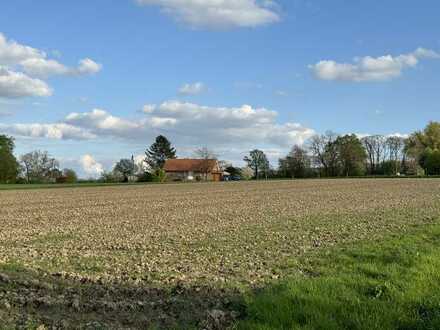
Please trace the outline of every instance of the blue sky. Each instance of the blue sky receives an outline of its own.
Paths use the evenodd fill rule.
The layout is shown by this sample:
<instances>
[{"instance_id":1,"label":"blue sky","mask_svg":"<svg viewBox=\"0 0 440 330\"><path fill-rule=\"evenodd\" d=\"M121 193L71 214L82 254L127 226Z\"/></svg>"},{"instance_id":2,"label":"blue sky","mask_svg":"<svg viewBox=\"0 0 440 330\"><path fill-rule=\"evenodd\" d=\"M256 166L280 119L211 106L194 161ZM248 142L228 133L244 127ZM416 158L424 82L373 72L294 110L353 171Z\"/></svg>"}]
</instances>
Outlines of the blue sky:
<instances>
[{"instance_id":1,"label":"blue sky","mask_svg":"<svg viewBox=\"0 0 440 330\"><path fill-rule=\"evenodd\" d=\"M157 134L166 134L177 147L181 157L190 156L195 148L206 145L222 157L238 164L247 150L254 147L263 148L274 161L296 143L302 143L313 134L331 130L341 133L407 134L422 127L430 120L439 120L440 56L439 1L428 0L418 3L411 1L346 1L282 0L266 1L244 0L143 0L95 1L15 0L2 2L0 14L3 44L0 39L0 132L16 136L17 155L35 149L45 149L62 161L62 165L75 168L84 176L97 175L102 168L109 169L115 160L141 154Z\"/></svg>"}]
</instances>

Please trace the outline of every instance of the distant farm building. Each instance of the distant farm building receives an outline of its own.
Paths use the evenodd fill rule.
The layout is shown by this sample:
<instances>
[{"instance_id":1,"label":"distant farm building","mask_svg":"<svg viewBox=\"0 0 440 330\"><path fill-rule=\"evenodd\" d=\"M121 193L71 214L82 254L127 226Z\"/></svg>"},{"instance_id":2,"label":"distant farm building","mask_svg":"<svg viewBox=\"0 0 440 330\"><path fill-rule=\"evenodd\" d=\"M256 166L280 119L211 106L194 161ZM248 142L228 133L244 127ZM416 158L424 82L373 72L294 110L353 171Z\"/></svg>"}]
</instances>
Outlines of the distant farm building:
<instances>
[{"instance_id":1,"label":"distant farm building","mask_svg":"<svg viewBox=\"0 0 440 330\"><path fill-rule=\"evenodd\" d=\"M166 161L164 168L165 171L169 180L176 181L195 181L193 180L202 181L222 181L222 173L221 169L217 160L213 159L171 159Z\"/></svg>"}]
</instances>

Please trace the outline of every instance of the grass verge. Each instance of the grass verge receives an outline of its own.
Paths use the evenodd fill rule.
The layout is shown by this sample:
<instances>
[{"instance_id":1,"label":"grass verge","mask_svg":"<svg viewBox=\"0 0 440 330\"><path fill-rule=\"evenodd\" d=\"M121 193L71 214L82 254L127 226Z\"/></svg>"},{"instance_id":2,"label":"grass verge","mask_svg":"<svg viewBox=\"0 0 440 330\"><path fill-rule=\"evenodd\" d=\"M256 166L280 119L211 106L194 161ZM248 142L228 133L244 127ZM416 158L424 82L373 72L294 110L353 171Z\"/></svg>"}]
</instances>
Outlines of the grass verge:
<instances>
[{"instance_id":1,"label":"grass verge","mask_svg":"<svg viewBox=\"0 0 440 330\"><path fill-rule=\"evenodd\" d=\"M440 224L416 229L413 233L383 241L336 249L325 254L313 255L299 261L304 275L289 279L280 284L270 286L246 298L247 318L235 326L236 329L440 329L440 252Z\"/></svg>"},{"instance_id":2,"label":"grass verge","mask_svg":"<svg viewBox=\"0 0 440 330\"><path fill-rule=\"evenodd\" d=\"M146 183L112 183L90 182L86 182L84 183L62 184L49 183L47 184L0 184L0 191L11 190L27 190L46 189L69 188L83 188L96 187L119 186L125 186L142 185Z\"/></svg>"}]
</instances>

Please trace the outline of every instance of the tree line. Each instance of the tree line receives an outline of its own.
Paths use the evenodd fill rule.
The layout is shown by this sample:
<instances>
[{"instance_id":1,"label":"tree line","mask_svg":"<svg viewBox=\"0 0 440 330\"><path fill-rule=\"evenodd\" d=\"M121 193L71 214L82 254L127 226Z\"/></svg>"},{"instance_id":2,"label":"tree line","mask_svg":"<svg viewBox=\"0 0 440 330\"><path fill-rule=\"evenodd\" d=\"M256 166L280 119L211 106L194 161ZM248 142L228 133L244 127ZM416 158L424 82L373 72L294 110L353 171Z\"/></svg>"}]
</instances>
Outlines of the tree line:
<instances>
[{"instance_id":1,"label":"tree line","mask_svg":"<svg viewBox=\"0 0 440 330\"><path fill-rule=\"evenodd\" d=\"M440 175L440 122L430 122L424 130L415 132L408 137L375 135L360 137L354 134L340 135L329 131L323 134L314 136L302 146L295 145L285 157L280 158L276 170L271 166L265 153L261 150L253 150L244 160L253 172L253 177L257 179L272 177L273 178L342 177L373 176L409 176Z\"/></svg>"},{"instance_id":2,"label":"tree line","mask_svg":"<svg viewBox=\"0 0 440 330\"><path fill-rule=\"evenodd\" d=\"M73 183L77 181L77 175L73 169L66 169L61 170L59 167L59 162L54 158L49 155L47 151L35 151L24 154L17 159L14 155L15 143L13 138L5 135L0 135L0 183L33 183Z\"/></svg>"},{"instance_id":3,"label":"tree line","mask_svg":"<svg viewBox=\"0 0 440 330\"><path fill-rule=\"evenodd\" d=\"M340 135L330 132L314 136L302 146L294 145L289 153L284 157L280 158L276 168L271 165L264 151L257 149L251 151L244 157L245 167L241 168L220 160L221 167L232 176L244 179L332 177L375 176L407 176L440 175L440 122L430 122L424 130L415 132L408 137L376 135L360 137L354 134ZM74 183L79 179L73 169L60 169L59 162L45 151L33 151L16 158L14 154L15 144L13 138L5 135L0 135L0 183ZM144 161L138 165L133 157L119 160L110 172L104 172L98 180L104 182L126 182L130 181L149 182L165 182L166 174L163 168L166 160L176 158L176 150L165 136L160 135L146 151ZM215 153L205 147L196 150L193 157L206 160L218 158ZM210 169L206 168L206 176Z\"/></svg>"},{"instance_id":4,"label":"tree line","mask_svg":"<svg viewBox=\"0 0 440 330\"><path fill-rule=\"evenodd\" d=\"M286 157L279 160L278 174L283 177L308 177L312 176L327 177L367 176L390 176L405 175L410 176L433 175L440 175L440 122L430 122L424 130L415 132L406 138L399 136L372 135L363 137L359 137L353 134L349 135L338 135L332 132L314 136L306 143L305 147L294 146L291 151Z\"/></svg>"}]
</instances>

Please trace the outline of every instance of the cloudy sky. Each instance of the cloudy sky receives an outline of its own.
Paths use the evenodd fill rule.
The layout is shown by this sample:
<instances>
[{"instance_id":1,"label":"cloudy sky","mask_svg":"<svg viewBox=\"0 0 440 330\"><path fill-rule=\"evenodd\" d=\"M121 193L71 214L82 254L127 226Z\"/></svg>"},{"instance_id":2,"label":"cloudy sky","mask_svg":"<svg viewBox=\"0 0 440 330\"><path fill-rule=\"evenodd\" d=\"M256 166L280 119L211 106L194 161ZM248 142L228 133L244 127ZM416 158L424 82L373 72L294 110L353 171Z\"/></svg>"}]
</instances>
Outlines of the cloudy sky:
<instances>
[{"instance_id":1,"label":"cloudy sky","mask_svg":"<svg viewBox=\"0 0 440 330\"><path fill-rule=\"evenodd\" d=\"M0 15L0 132L16 137L17 155L36 149L47 150L65 166L78 170L83 177L95 176L119 159L141 155L157 134L165 134L176 146L180 157L191 156L195 147L208 146L223 159L231 160L238 165L246 152L257 147L265 150L273 162L295 144L301 144L314 134L330 130L342 133L406 134L421 128L430 120L440 120L440 25L438 18L440 7L438 0L411 1L393 0L329 1L307 0L130 0L108 1L2 0Z\"/></svg>"}]
</instances>

